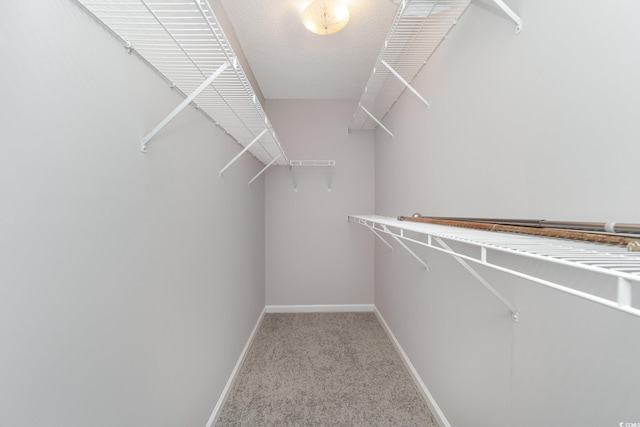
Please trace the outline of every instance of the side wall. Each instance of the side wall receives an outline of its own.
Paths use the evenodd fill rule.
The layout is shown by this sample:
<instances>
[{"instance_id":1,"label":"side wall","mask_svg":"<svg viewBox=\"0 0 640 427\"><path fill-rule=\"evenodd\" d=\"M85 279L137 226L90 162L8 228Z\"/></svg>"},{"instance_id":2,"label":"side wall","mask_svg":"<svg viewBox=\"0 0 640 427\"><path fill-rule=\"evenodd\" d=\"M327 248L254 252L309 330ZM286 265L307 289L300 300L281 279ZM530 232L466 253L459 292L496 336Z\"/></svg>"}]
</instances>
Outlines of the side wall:
<instances>
[{"instance_id":1,"label":"side wall","mask_svg":"<svg viewBox=\"0 0 640 427\"><path fill-rule=\"evenodd\" d=\"M331 170L315 168L300 169L297 173L298 191L294 191L293 172L287 167L277 167L269 172L266 181L266 305L369 304L373 304L373 235L367 231L350 226L347 220L347 214L371 212L374 207L374 142L372 132L355 132L347 135L348 124L356 107L355 101L267 100L266 110L283 144L287 145L289 158L299 160L336 160L336 166ZM331 191L328 191L328 177L331 176Z\"/></svg>"},{"instance_id":2,"label":"side wall","mask_svg":"<svg viewBox=\"0 0 640 427\"><path fill-rule=\"evenodd\" d=\"M474 2L413 84L432 103L429 110L407 92L383 122L397 135L392 142L384 132L376 131L376 214L389 216L408 215L418 211L425 215L504 217L639 222L637 165L640 149L637 121L640 116L640 57L637 53L640 31L636 21L640 6L620 0L600 4L571 0L562 2L507 0L525 21L522 33L514 35L515 25L489 1ZM520 310L521 322L513 323L504 307L449 256L416 249L431 264L428 273L400 248L392 252L376 242L375 302L452 426L496 427L503 426L581 425L616 426L623 422L640 422L640 368L638 364L640 320L512 277L479 268L479 272ZM519 266L594 292L608 292L615 284L529 262Z\"/></svg>"},{"instance_id":3,"label":"side wall","mask_svg":"<svg viewBox=\"0 0 640 427\"><path fill-rule=\"evenodd\" d=\"M140 139L183 99L135 56L129 56L118 42L71 0L0 3L0 73L4 81L0 106L0 302L0 426L204 426L264 305L264 180L247 187L247 182L263 166L249 155L243 158L220 179L217 172L241 148L198 112L188 107L150 143L147 155L140 153Z\"/></svg>"}]
</instances>

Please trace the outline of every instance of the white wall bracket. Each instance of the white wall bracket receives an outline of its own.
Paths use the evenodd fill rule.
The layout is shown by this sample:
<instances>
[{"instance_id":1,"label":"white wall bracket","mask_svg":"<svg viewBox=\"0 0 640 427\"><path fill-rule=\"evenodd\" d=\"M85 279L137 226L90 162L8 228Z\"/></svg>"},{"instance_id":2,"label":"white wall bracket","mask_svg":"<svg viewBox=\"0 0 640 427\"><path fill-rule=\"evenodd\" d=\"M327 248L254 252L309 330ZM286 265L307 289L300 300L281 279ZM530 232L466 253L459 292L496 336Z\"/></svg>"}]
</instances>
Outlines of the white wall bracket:
<instances>
[{"instance_id":1,"label":"white wall bracket","mask_svg":"<svg viewBox=\"0 0 640 427\"><path fill-rule=\"evenodd\" d=\"M426 270L428 270L428 266L426 262L424 261L413 251L397 236L394 233L390 232L386 226L383 226L384 231L390 235L391 235L394 240L398 243L414 257Z\"/></svg>"},{"instance_id":2,"label":"white wall bracket","mask_svg":"<svg viewBox=\"0 0 640 427\"><path fill-rule=\"evenodd\" d=\"M617 301L619 306L622 307L629 308L632 303L632 292L631 283L623 277L619 277L617 285Z\"/></svg>"},{"instance_id":3,"label":"white wall bracket","mask_svg":"<svg viewBox=\"0 0 640 427\"><path fill-rule=\"evenodd\" d=\"M358 106L373 120L387 133L393 138L394 138L394 136L392 132L387 128L370 112L364 107L364 106L360 105Z\"/></svg>"},{"instance_id":4,"label":"white wall bracket","mask_svg":"<svg viewBox=\"0 0 640 427\"><path fill-rule=\"evenodd\" d=\"M142 139L141 150L143 153L147 151L146 147L150 140L172 120L188 105L206 88L230 66L229 61L225 62L192 93L188 96L163 120L148 134Z\"/></svg>"},{"instance_id":5,"label":"white wall bracket","mask_svg":"<svg viewBox=\"0 0 640 427\"><path fill-rule=\"evenodd\" d=\"M265 129L248 144L241 151L221 169L220 174L220 178L226 170L234 163L247 151L256 143L260 140L259 139L267 133L268 129Z\"/></svg>"},{"instance_id":6,"label":"white wall bracket","mask_svg":"<svg viewBox=\"0 0 640 427\"><path fill-rule=\"evenodd\" d=\"M519 322L519 314L516 308L507 300L492 286L472 267L464 260L456 255L452 255L453 258L473 276L487 289L503 304L511 311L512 318L515 322ZM434 237L434 240L443 248L451 253L455 252L439 237ZM484 253L483 256L486 262L486 253Z\"/></svg>"},{"instance_id":7,"label":"white wall bracket","mask_svg":"<svg viewBox=\"0 0 640 427\"><path fill-rule=\"evenodd\" d=\"M522 29L522 20L506 3L502 0L492 0L497 6L515 22L516 26L516 34L520 33Z\"/></svg>"},{"instance_id":8,"label":"white wall bracket","mask_svg":"<svg viewBox=\"0 0 640 427\"><path fill-rule=\"evenodd\" d=\"M387 246L392 252L393 250L393 246L389 243L376 231L374 227L369 226L368 228Z\"/></svg>"},{"instance_id":9,"label":"white wall bracket","mask_svg":"<svg viewBox=\"0 0 640 427\"><path fill-rule=\"evenodd\" d=\"M393 68L384 60L381 60L381 63L408 89L421 101L429 108L431 108L427 100L407 81Z\"/></svg>"},{"instance_id":10,"label":"white wall bracket","mask_svg":"<svg viewBox=\"0 0 640 427\"><path fill-rule=\"evenodd\" d=\"M248 186L250 186L252 182L253 182L261 175L274 163L281 157L281 154L280 154L269 162L265 167L248 182Z\"/></svg>"},{"instance_id":11,"label":"white wall bracket","mask_svg":"<svg viewBox=\"0 0 640 427\"><path fill-rule=\"evenodd\" d=\"M294 191L298 192L297 179L297 168L302 167L306 167L327 168L327 177L328 191L330 192L332 188L332 169L335 165L335 160L290 160L289 166L293 171L293 177Z\"/></svg>"}]
</instances>

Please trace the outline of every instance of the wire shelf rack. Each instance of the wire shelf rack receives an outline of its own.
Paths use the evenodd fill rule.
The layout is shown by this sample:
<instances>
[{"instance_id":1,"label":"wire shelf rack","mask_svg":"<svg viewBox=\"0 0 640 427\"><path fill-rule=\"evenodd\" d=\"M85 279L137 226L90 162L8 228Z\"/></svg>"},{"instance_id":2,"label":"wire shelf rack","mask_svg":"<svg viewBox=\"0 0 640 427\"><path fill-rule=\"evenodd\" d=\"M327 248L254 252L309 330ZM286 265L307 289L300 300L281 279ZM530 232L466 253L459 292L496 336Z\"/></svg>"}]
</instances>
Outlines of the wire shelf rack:
<instances>
[{"instance_id":1,"label":"wire shelf rack","mask_svg":"<svg viewBox=\"0 0 640 427\"><path fill-rule=\"evenodd\" d=\"M397 239L400 243L407 242L430 248L453 256L469 270L471 265L481 265L497 270L597 303L640 317L640 302L632 297L632 290L640 288L640 253L628 251L625 246L503 232L497 232L441 225L398 220L393 218L370 215L348 215L349 221L368 227L391 248L390 244L380 236L385 234ZM492 259L491 252L500 252L585 271L615 279L614 289L606 294L615 296L615 299L578 290L565 283L557 283L530 271L524 271ZM451 248L445 241L462 243L468 246L479 248L473 256ZM517 310L506 302L512 312L517 318Z\"/></svg>"},{"instance_id":2,"label":"wire shelf rack","mask_svg":"<svg viewBox=\"0 0 640 427\"><path fill-rule=\"evenodd\" d=\"M289 165L293 171L293 177L294 191L298 192L298 178L299 168L307 168L324 170L327 176L327 188L330 193L332 187L333 175L332 169L336 164L335 160L291 160Z\"/></svg>"},{"instance_id":3,"label":"wire shelf rack","mask_svg":"<svg viewBox=\"0 0 640 427\"><path fill-rule=\"evenodd\" d=\"M470 0L403 0L396 15L360 100L359 105L349 126L350 130L374 129L392 108L407 87L390 68L409 84L415 78L470 3ZM371 115L380 119L377 122Z\"/></svg>"},{"instance_id":4,"label":"wire shelf rack","mask_svg":"<svg viewBox=\"0 0 640 427\"><path fill-rule=\"evenodd\" d=\"M184 95L200 93L192 99L195 106L244 147L257 140L248 151L264 165L274 162L278 165L289 165L288 160L274 131L252 87L208 2L203 0L74 0L116 36L130 52L134 52ZM148 141L143 140L143 152ZM209 79L213 83L205 84Z\"/></svg>"}]
</instances>

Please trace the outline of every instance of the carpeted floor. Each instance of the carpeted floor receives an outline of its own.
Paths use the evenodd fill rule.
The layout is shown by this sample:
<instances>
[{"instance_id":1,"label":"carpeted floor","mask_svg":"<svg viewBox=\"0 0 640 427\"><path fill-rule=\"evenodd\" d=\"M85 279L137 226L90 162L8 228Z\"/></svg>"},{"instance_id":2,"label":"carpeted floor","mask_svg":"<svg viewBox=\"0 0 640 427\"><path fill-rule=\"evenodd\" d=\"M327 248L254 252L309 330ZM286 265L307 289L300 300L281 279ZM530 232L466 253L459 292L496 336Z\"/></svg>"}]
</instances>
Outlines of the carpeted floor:
<instances>
[{"instance_id":1,"label":"carpeted floor","mask_svg":"<svg viewBox=\"0 0 640 427\"><path fill-rule=\"evenodd\" d=\"M306 313L302 314L266 314L234 385L217 421L217 426L419 426L438 427L425 402L419 393L400 357L373 313Z\"/></svg>"}]
</instances>

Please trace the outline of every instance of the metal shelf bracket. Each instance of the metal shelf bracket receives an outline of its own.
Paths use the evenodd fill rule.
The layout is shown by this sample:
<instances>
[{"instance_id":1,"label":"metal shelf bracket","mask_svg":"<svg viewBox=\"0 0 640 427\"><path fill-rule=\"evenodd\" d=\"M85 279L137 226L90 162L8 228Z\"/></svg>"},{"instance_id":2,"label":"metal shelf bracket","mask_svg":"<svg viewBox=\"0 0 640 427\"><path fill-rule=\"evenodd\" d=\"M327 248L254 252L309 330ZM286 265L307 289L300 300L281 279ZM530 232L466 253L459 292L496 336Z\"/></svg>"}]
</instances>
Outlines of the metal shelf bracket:
<instances>
[{"instance_id":1,"label":"metal shelf bracket","mask_svg":"<svg viewBox=\"0 0 640 427\"><path fill-rule=\"evenodd\" d=\"M492 286L472 267L463 259L453 254L455 252L439 237L434 237L434 240L443 248L451 253L453 258L473 276L486 288L503 304L511 311L512 318L515 322L519 322L519 314L516 308L507 300ZM483 251L482 257L486 262L486 252Z\"/></svg>"},{"instance_id":2,"label":"metal shelf bracket","mask_svg":"<svg viewBox=\"0 0 640 427\"><path fill-rule=\"evenodd\" d=\"M407 81L393 68L384 60L381 60L381 62L400 82L405 85L407 89L408 89L421 101L429 108L431 108L427 100Z\"/></svg>"},{"instance_id":3,"label":"metal shelf bracket","mask_svg":"<svg viewBox=\"0 0 640 427\"><path fill-rule=\"evenodd\" d=\"M269 162L265 167L248 182L248 186L250 186L252 183L254 181L261 175L274 163L281 157L281 154L280 154Z\"/></svg>"},{"instance_id":4,"label":"metal shelf bracket","mask_svg":"<svg viewBox=\"0 0 640 427\"><path fill-rule=\"evenodd\" d=\"M373 120L387 133L393 138L395 138L394 137L393 133L380 122L374 115L363 106L359 105L360 108Z\"/></svg>"},{"instance_id":5,"label":"metal shelf bracket","mask_svg":"<svg viewBox=\"0 0 640 427\"><path fill-rule=\"evenodd\" d=\"M234 163L247 151L257 142L259 141L259 139L267 133L268 129L264 129L260 134L253 139L250 143L245 146L243 150L239 153L222 168L220 172L220 178L224 172Z\"/></svg>"},{"instance_id":6,"label":"metal shelf bracket","mask_svg":"<svg viewBox=\"0 0 640 427\"><path fill-rule=\"evenodd\" d=\"M619 277L617 287L617 301L619 306L628 308L631 307L632 300L632 296L631 283L623 277Z\"/></svg>"},{"instance_id":7,"label":"metal shelf bracket","mask_svg":"<svg viewBox=\"0 0 640 427\"><path fill-rule=\"evenodd\" d=\"M386 226L383 226L385 232L389 234L398 243L414 257L427 271L428 269L428 264L424 261L413 251L397 236L394 233L390 232Z\"/></svg>"},{"instance_id":8,"label":"metal shelf bracket","mask_svg":"<svg viewBox=\"0 0 640 427\"><path fill-rule=\"evenodd\" d=\"M516 34L520 33L522 29L522 20L506 3L502 0L492 0L504 13L508 15L509 18L513 20L516 25Z\"/></svg>"},{"instance_id":9,"label":"metal shelf bracket","mask_svg":"<svg viewBox=\"0 0 640 427\"><path fill-rule=\"evenodd\" d=\"M206 88L230 66L228 61L224 63L210 76L192 93L186 98L163 120L148 134L142 139L141 150L144 154L147 150L147 145L151 139L171 121Z\"/></svg>"},{"instance_id":10,"label":"metal shelf bracket","mask_svg":"<svg viewBox=\"0 0 640 427\"><path fill-rule=\"evenodd\" d=\"M393 246L384 239L376 229L374 225L370 225L366 222L358 219L355 221L371 230L375 236L381 240L389 249L390 251L394 250ZM349 221L353 221L353 220L350 216L348 219Z\"/></svg>"},{"instance_id":11,"label":"metal shelf bracket","mask_svg":"<svg viewBox=\"0 0 640 427\"><path fill-rule=\"evenodd\" d=\"M375 229L376 228L367 225L367 227L388 247L392 252L393 250L393 246L384 239Z\"/></svg>"},{"instance_id":12,"label":"metal shelf bracket","mask_svg":"<svg viewBox=\"0 0 640 427\"><path fill-rule=\"evenodd\" d=\"M312 167L329 168L327 175L328 191L331 192L332 188L332 172L331 168L336 165L334 160L290 160L289 165L293 172L293 177L294 191L298 192L297 179L297 167Z\"/></svg>"}]
</instances>

